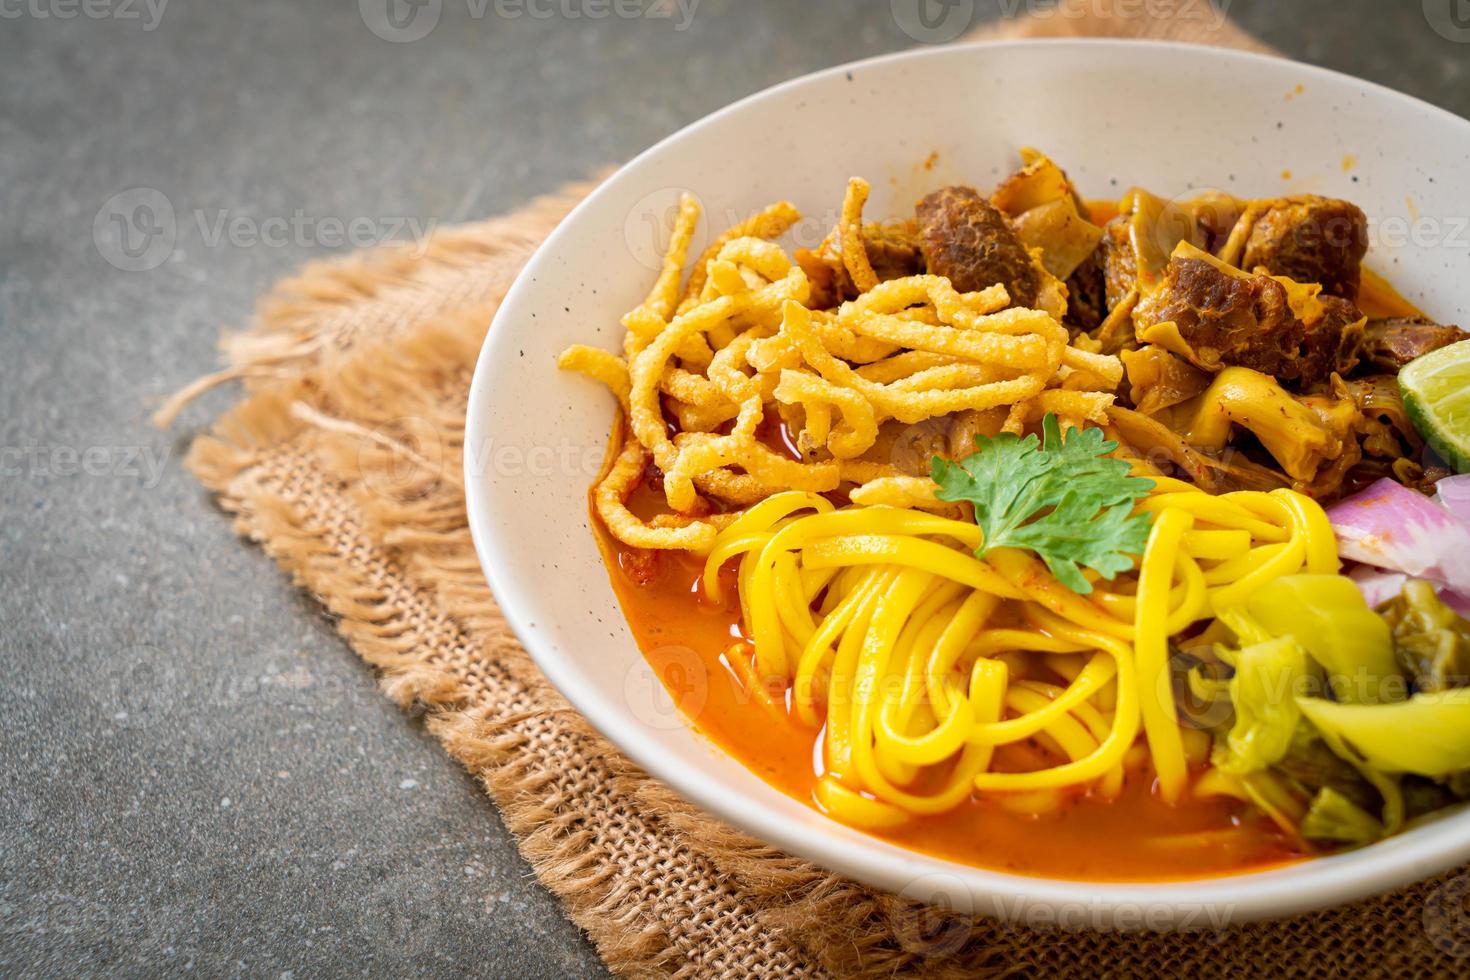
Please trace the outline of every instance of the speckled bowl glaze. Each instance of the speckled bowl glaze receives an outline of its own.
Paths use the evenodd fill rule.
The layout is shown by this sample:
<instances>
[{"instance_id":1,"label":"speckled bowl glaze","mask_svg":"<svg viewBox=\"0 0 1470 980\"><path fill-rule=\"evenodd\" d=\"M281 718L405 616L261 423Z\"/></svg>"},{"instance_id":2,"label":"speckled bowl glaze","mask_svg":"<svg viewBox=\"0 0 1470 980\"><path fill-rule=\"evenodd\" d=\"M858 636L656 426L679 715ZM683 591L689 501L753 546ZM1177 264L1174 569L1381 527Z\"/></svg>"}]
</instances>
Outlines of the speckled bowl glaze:
<instances>
[{"instance_id":1,"label":"speckled bowl glaze","mask_svg":"<svg viewBox=\"0 0 1470 980\"><path fill-rule=\"evenodd\" d=\"M1470 814L1452 814L1369 848L1268 871L1186 882L1113 884L1024 877L966 866L910 851L834 822L771 788L682 722L628 633L588 524L587 489L597 472L616 405L605 390L555 368L557 352L573 342L619 347L619 315L639 302L654 278L671 208L682 190L697 194L706 212L693 255L713 233L770 201L790 198L808 217L788 235L788 245L814 245L833 224L847 176L864 175L873 186L868 215L906 214L921 193L953 181L991 186L1014 166L1023 144L1046 149L1090 198L1116 197L1134 183L1168 196L1216 188L1250 197L1309 191L1351 198L1372 218L1370 263L1430 315L1453 323L1470 321L1470 246L1463 173L1470 156L1470 121L1361 80L1283 60L1190 46L1127 42L1033 42L936 48L866 61L797 79L737 103L671 136L624 167L578 207L537 252L501 306L482 352L469 397L466 462L468 518L487 578L513 628L546 675L596 727L645 769L715 815L769 843L876 886L973 913L1103 928L1189 928L1278 916L1341 903L1427 877L1470 858Z\"/></svg>"}]
</instances>

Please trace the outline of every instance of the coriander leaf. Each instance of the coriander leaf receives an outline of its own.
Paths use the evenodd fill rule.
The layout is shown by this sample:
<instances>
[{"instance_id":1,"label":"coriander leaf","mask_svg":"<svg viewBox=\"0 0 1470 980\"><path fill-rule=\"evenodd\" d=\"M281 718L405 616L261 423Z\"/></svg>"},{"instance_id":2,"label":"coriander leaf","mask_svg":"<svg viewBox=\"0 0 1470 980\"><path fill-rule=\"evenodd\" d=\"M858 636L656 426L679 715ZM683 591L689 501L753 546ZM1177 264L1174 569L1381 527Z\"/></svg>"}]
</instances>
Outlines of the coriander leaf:
<instances>
[{"instance_id":1,"label":"coriander leaf","mask_svg":"<svg viewBox=\"0 0 1470 980\"><path fill-rule=\"evenodd\" d=\"M1154 488L1151 480L1130 476L1127 462L1107 456L1118 447L1098 429L1073 430L1064 440L1056 417L1049 413L1043 420L1043 440L1003 433L993 438L976 436L977 453L957 462L934 456L930 475L938 486L937 498L952 502L970 501L984 537L976 556L982 557L992 548L1009 547L1034 551L1063 585L1083 595L1093 590L1080 569L1089 567L1109 580L1132 567L1132 555L1142 554L1150 529L1150 515L1132 513L1133 503Z\"/></svg>"},{"instance_id":2,"label":"coriander leaf","mask_svg":"<svg viewBox=\"0 0 1470 980\"><path fill-rule=\"evenodd\" d=\"M1109 580L1133 567L1132 555L1140 554L1145 546L1150 527L1148 515L1131 515L1131 504L1108 507L1100 510L1069 491L1050 513L1017 528L1003 542L992 545L1028 549L1038 554L1061 583L1080 595L1089 593L1092 587L1083 576L1079 566L1092 568Z\"/></svg>"}]
</instances>

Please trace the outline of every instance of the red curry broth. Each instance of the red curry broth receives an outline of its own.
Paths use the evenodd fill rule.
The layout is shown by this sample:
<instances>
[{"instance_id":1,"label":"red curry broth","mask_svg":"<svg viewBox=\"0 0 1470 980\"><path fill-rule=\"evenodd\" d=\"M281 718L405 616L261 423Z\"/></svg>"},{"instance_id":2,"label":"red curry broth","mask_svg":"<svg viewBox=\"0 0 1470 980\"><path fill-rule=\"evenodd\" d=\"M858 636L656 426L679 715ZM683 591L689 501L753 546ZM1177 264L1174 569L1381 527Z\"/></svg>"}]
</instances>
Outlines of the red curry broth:
<instances>
[{"instance_id":1,"label":"red curry broth","mask_svg":"<svg viewBox=\"0 0 1470 980\"><path fill-rule=\"evenodd\" d=\"M1289 862L1303 855L1270 822L1236 801L1215 799L1167 805L1153 793L1148 781L1134 777L1118 800L1108 801L1073 793L1056 810L1037 815L1012 812L992 799L974 799L946 814L917 819L902 829L878 834L907 848L971 865L1022 874L1088 880L1180 880L1241 872ZM747 691L726 658L727 649L742 640L732 561L723 572L727 604L718 606L704 598L699 581L704 566L697 558L676 552L647 552L627 548L610 537L594 514L600 545L621 607L641 650L690 724L775 788L818 809L811 794L820 766L819 734L788 713L779 717ZM658 495L641 486L629 504L636 511L656 511Z\"/></svg>"}]
</instances>

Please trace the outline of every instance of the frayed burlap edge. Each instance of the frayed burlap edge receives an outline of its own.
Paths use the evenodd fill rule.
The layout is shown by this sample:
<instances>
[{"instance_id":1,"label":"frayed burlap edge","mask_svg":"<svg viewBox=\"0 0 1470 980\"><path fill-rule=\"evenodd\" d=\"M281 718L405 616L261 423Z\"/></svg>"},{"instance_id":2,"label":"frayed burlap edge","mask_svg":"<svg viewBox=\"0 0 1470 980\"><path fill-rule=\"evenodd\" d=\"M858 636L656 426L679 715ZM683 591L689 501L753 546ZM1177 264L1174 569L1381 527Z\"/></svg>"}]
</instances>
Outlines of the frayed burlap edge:
<instances>
[{"instance_id":1,"label":"frayed burlap edge","mask_svg":"<svg viewBox=\"0 0 1470 980\"><path fill-rule=\"evenodd\" d=\"M705 815L630 765L547 686L502 619L486 587L465 528L461 466L465 394L483 332L513 276L545 235L592 186L591 181L543 198L509 217L437 232L422 247L385 250L314 264L267 295L252 326L222 343L229 365L160 411L166 419L206 387L238 377L251 393L190 452L189 465L235 519L238 532L259 544L330 612L349 644L380 673L384 692L417 715L493 797L528 861L616 973L632 976L923 974L928 976L1191 973L1209 977L1249 973L1321 977L1348 974L1451 976L1467 951L1462 918L1449 900L1464 897L1466 877L1449 878L1335 912L1202 935L1119 935L1030 929L945 913L859 885L753 841ZM1075 17L1024 22L1010 34L1102 33ZM1220 44L1245 36L1230 26Z\"/></svg>"}]
</instances>

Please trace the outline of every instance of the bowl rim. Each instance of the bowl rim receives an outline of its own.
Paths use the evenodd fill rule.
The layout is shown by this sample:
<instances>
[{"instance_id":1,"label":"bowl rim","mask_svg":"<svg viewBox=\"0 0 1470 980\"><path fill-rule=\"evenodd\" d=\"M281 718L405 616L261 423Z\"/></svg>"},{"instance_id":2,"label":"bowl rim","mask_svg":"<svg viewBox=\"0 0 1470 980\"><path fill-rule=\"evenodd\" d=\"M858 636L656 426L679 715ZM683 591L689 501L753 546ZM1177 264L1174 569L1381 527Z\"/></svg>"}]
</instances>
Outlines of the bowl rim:
<instances>
[{"instance_id":1,"label":"bowl rim","mask_svg":"<svg viewBox=\"0 0 1470 980\"><path fill-rule=\"evenodd\" d=\"M712 774L661 752L657 741L628 731L613 699L560 656L554 655L519 607L523 597L536 590L519 583L517 571L499 562L502 534L483 502L486 476L474 467L474 454L464 454L466 513L478 560L504 617L541 671L586 720L644 770L708 812L759 839L828 869L888 891L893 881L926 877L915 861L931 866L927 876L951 876L969 895L975 913L1003 919L1041 907L1056 911L1083 904L1093 912L1089 928L1180 928L1174 916L1160 924L1136 919L1139 909L1226 910L1229 925L1311 911L1345 903L1418 882L1470 859L1470 813L1415 829L1366 848L1255 871L1181 880L1149 881L1098 881L1021 875L969 865L898 846L899 855L878 848L863 849L784 823L763 807L734 794ZM1066 50L1109 48L1147 58L1160 51L1186 52L1244 66L1265 64L1295 72L1302 78L1329 78L1437 117L1443 125L1470 129L1470 121L1424 100L1349 74L1268 54L1177 42L1111 38L1040 38L938 45L874 56L805 74L752 93L676 130L626 162L574 207L530 257L498 307L479 354L470 387L465 426L465 445L479 445L490 413L484 410L498 364L514 364L504 353L513 345L513 331L494 328L514 308L584 211L592 209L646 159L745 108L789 90L862 69L933 58L982 57L995 49ZM715 751L728 755L722 747L701 735ZM1127 911L1131 925L1112 918Z\"/></svg>"}]
</instances>

